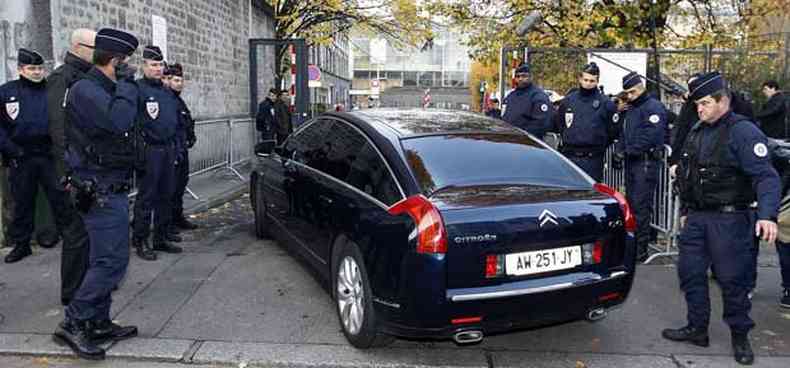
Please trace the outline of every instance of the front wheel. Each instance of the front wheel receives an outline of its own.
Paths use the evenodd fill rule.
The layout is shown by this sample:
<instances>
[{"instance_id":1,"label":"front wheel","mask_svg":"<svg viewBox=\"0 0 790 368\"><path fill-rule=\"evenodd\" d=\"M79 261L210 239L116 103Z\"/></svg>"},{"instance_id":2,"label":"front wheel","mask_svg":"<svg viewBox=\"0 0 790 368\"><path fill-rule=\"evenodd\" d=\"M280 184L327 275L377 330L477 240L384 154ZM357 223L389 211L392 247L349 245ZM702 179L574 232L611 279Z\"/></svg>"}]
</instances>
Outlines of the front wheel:
<instances>
[{"instance_id":1,"label":"front wheel","mask_svg":"<svg viewBox=\"0 0 790 368\"><path fill-rule=\"evenodd\" d=\"M372 347L387 345L394 340L391 336L383 334L377 332L375 316L372 300L372 295L367 274L359 248L353 243L347 242L334 254L332 267L333 273L333 284L338 317L345 337L355 348L366 349Z\"/></svg>"}]
</instances>

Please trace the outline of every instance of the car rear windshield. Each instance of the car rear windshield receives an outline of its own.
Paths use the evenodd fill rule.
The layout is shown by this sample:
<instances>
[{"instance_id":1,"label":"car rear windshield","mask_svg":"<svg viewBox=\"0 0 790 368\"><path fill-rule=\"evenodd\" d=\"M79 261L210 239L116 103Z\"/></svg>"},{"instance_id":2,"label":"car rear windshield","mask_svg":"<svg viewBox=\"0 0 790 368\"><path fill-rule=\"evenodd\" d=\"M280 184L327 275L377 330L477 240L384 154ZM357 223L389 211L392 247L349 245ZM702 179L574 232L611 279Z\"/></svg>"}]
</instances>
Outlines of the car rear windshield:
<instances>
[{"instance_id":1,"label":"car rear windshield","mask_svg":"<svg viewBox=\"0 0 790 368\"><path fill-rule=\"evenodd\" d=\"M436 135L407 138L401 141L409 165L424 194L429 195L439 190L446 188L485 184L507 184L530 185L568 189L590 189L590 182L558 154L544 147L526 135L512 134L461 134L459 135Z\"/></svg>"}]
</instances>

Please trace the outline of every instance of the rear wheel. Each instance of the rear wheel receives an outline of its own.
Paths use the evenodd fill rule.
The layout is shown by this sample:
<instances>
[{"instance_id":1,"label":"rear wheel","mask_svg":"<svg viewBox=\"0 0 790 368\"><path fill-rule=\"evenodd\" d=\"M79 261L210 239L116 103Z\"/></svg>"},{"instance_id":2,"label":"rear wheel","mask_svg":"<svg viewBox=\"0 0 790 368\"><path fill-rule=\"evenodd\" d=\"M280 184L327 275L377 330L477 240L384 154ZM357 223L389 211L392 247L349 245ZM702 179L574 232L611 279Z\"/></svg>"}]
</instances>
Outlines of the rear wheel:
<instances>
[{"instance_id":1,"label":"rear wheel","mask_svg":"<svg viewBox=\"0 0 790 368\"><path fill-rule=\"evenodd\" d=\"M358 247L352 241L340 245L338 250L334 254L332 266L333 273L333 293L335 298L338 317L344 334L347 340L354 346L361 349L386 345L392 342L394 337L377 332L375 314L372 302L372 295L367 272L362 261L362 256Z\"/></svg>"},{"instance_id":2,"label":"rear wheel","mask_svg":"<svg viewBox=\"0 0 790 368\"><path fill-rule=\"evenodd\" d=\"M266 211L267 209L265 199L262 188L262 180L260 177L256 177L253 181L252 189L252 193L251 193L255 218L255 228L256 236L261 239L269 237L269 222Z\"/></svg>"}]
</instances>

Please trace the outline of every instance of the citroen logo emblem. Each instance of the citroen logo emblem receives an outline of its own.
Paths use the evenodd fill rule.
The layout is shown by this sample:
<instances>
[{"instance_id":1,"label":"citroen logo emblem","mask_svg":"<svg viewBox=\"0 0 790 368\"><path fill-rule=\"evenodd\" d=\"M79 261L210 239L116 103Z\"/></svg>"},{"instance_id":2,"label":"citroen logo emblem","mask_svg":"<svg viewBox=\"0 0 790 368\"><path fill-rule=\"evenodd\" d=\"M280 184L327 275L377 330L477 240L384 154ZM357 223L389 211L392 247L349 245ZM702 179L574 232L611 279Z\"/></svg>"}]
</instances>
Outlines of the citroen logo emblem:
<instances>
[{"instance_id":1,"label":"citroen logo emblem","mask_svg":"<svg viewBox=\"0 0 790 368\"><path fill-rule=\"evenodd\" d=\"M557 216L553 213L550 211L546 209L544 209L540 215L539 218L539 223L540 227L542 227L548 223L553 223L554 225L558 225Z\"/></svg>"}]
</instances>

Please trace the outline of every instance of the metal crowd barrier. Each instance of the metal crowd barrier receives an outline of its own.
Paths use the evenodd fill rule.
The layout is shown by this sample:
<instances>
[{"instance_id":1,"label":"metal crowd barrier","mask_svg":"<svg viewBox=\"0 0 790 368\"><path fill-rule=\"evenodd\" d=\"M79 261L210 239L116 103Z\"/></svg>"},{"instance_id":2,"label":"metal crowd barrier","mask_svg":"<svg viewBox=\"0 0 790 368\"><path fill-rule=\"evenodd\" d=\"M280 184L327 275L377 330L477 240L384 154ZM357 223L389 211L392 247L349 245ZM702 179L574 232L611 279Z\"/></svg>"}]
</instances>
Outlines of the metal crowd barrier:
<instances>
[{"instance_id":1,"label":"metal crowd barrier","mask_svg":"<svg viewBox=\"0 0 790 368\"><path fill-rule=\"evenodd\" d=\"M234 167L250 160L253 156L254 147L256 140L256 134L254 122L251 118L242 118L234 119L218 119L195 122L195 134L197 138L197 142L194 147L189 150L190 172L190 177L215 170L226 169L230 171L240 179L245 180L244 176ZM186 192L196 200L201 199L187 186ZM133 180L134 190L130 193L130 197L137 195L137 181Z\"/></svg>"},{"instance_id":2,"label":"metal crowd barrier","mask_svg":"<svg viewBox=\"0 0 790 368\"><path fill-rule=\"evenodd\" d=\"M651 222L651 226L663 235L664 245L656 244L648 245L658 252L651 255L644 263L647 264L657 257L677 255L676 244L676 238L679 231L679 199L673 191L674 180L669 173L669 160L672 148L666 144L660 164L658 183L654 195L654 201ZM604 182L619 191L625 192L625 169L616 170L613 166L614 144L606 150L604 169Z\"/></svg>"}]
</instances>

